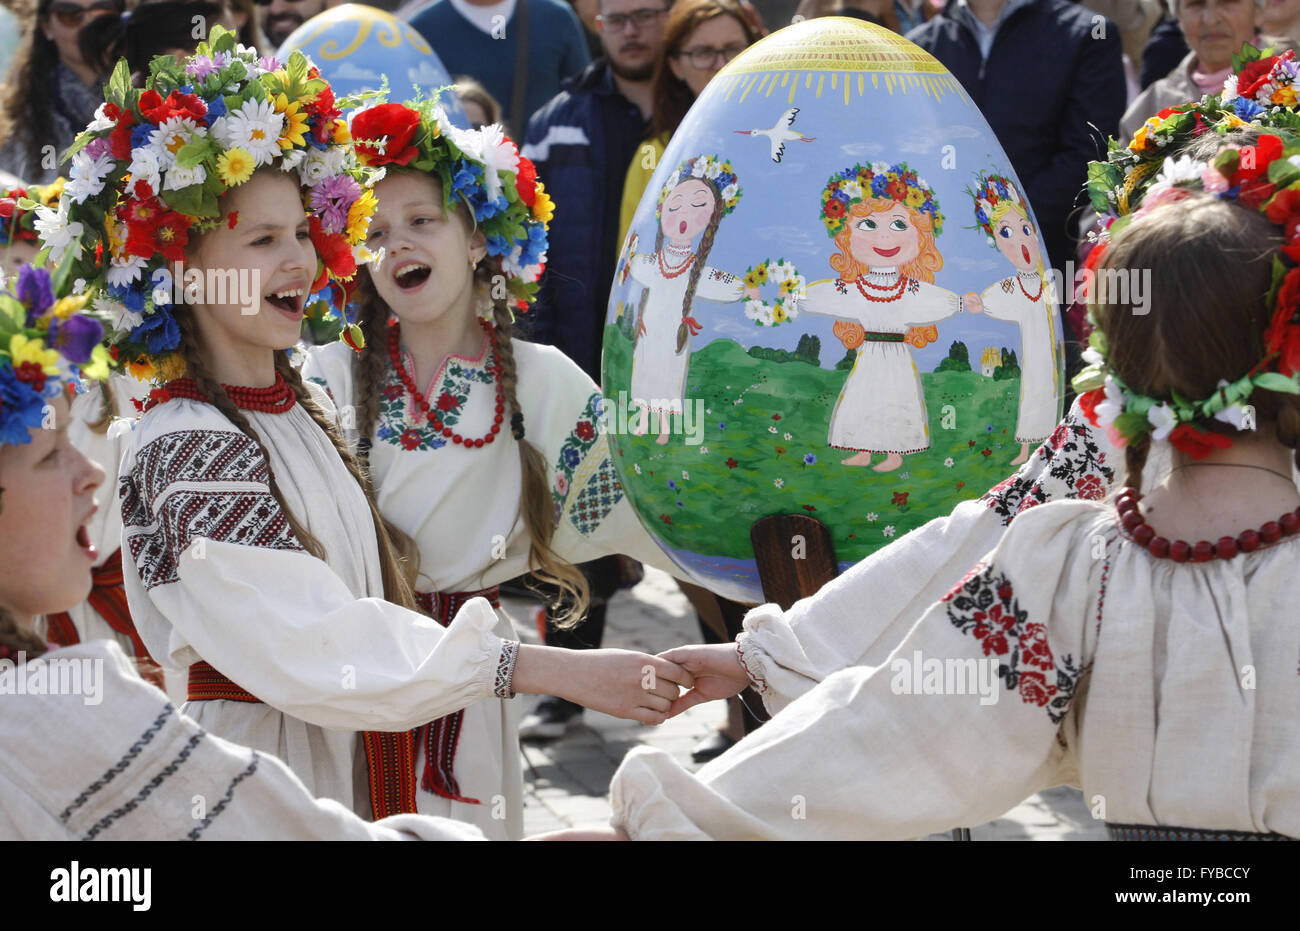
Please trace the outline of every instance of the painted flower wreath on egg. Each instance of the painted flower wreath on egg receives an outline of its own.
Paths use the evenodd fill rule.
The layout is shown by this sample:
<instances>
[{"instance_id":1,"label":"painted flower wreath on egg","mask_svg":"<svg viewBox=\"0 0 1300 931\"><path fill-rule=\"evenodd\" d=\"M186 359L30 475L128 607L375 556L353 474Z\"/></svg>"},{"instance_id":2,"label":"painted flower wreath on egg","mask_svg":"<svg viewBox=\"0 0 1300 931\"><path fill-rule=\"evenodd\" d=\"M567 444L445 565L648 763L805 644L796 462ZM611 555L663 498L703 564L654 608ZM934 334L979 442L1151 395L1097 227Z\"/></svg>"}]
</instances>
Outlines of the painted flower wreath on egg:
<instances>
[{"instance_id":1,"label":"painted flower wreath on egg","mask_svg":"<svg viewBox=\"0 0 1300 931\"><path fill-rule=\"evenodd\" d=\"M767 284L776 285L778 296L772 301L752 298L746 301L744 307L745 316L759 326L774 326L795 320L799 316L801 303L807 296L807 282L791 262L782 258L775 260L765 259L756 266L747 269L744 278L745 288L760 288Z\"/></svg>"}]
</instances>

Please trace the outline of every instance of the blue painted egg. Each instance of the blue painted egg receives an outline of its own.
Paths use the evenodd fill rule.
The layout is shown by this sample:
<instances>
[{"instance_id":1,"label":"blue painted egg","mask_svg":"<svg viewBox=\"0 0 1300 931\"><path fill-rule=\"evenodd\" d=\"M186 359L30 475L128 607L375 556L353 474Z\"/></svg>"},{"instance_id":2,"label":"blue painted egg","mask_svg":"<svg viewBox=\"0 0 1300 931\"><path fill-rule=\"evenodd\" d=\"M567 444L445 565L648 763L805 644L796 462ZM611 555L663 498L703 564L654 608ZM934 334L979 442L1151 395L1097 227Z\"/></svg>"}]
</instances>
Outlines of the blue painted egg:
<instances>
[{"instance_id":1,"label":"blue painted egg","mask_svg":"<svg viewBox=\"0 0 1300 931\"><path fill-rule=\"evenodd\" d=\"M345 4L325 11L304 23L285 40L278 53L282 59L295 50L300 50L310 58L330 83L337 97L379 88L384 74L388 80L390 102L399 102L415 98L417 86L427 99L437 88L452 84L451 76L423 37L409 25L383 10L359 4ZM457 96L448 89L439 98L451 121L457 126L468 127L468 120Z\"/></svg>"},{"instance_id":2,"label":"blue painted egg","mask_svg":"<svg viewBox=\"0 0 1300 931\"><path fill-rule=\"evenodd\" d=\"M621 479L640 518L674 561L705 586L736 601L763 601L749 533L753 521L777 513L808 514L829 526L841 570L1008 476L1052 432L1061 415L1063 392L1062 334L1047 253L1021 184L989 126L957 80L932 56L894 33L858 20L829 16L792 25L748 48L710 82L666 148L630 226L609 301L603 362L606 421Z\"/></svg>"}]
</instances>

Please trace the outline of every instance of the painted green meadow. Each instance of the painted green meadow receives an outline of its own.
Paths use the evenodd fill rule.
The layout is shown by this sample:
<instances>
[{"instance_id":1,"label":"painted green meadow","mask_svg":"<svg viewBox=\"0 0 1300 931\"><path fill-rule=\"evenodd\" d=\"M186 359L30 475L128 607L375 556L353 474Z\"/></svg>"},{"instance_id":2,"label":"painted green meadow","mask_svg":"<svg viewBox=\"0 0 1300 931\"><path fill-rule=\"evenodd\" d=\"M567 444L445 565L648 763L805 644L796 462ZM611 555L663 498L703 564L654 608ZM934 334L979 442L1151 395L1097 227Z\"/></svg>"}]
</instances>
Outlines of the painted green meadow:
<instances>
[{"instance_id":1,"label":"painted green meadow","mask_svg":"<svg viewBox=\"0 0 1300 931\"><path fill-rule=\"evenodd\" d=\"M839 563L853 563L932 518L949 513L958 501L977 496L1014 471L1009 464L1020 450L1014 439L1019 379L995 380L970 371L922 374L932 444L930 450L905 456L902 467L886 474L840 464L854 453L827 446L829 417L848 373L797 361L777 362L755 359L729 339L716 339L691 354L686 397L704 401L702 442L690 446L677 424L667 446L656 445L657 425L640 437L618 430L613 410L630 383L632 343L624 329L606 326L604 372L611 438L620 477L642 519L667 546L705 556L752 560L749 527L758 518L781 513L807 514L830 526Z\"/></svg>"}]
</instances>

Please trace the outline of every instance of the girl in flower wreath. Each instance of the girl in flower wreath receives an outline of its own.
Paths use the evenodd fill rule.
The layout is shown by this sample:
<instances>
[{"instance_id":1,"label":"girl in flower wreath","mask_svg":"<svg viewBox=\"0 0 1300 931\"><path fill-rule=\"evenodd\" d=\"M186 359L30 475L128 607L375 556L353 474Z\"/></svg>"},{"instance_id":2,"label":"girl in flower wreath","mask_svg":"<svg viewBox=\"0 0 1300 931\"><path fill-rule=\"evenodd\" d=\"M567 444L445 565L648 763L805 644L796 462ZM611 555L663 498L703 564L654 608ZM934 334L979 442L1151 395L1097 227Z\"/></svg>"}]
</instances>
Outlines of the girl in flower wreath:
<instances>
[{"instance_id":1,"label":"girl in flower wreath","mask_svg":"<svg viewBox=\"0 0 1300 931\"><path fill-rule=\"evenodd\" d=\"M1010 465L1019 466L1029 458L1031 448L1051 434L1061 414L1056 337L1056 305L1043 269L1036 228L1014 183L1006 177L982 172L977 175L975 189L968 192L973 199L976 222L988 241L1010 261L1017 274L994 283L979 295L979 305L990 318L1018 323L1021 337L1021 368L1019 405L1015 437L1022 447Z\"/></svg>"},{"instance_id":2,"label":"girl in flower wreath","mask_svg":"<svg viewBox=\"0 0 1300 931\"><path fill-rule=\"evenodd\" d=\"M828 445L856 452L841 463L852 466L869 466L877 451L886 456L873 470L890 472L903 464L903 455L929 449L928 419L921 382L907 342L914 328L946 319L963 310L962 297L931 283L944 262L934 240L942 232L943 217L931 188L904 163L857 165L832 176L822 194L822 221L838 250L829 261L838 278L809 284L803 310L841 318L835 334L858 353L831 416ZM978 313L977 302L968 308Z\"/></svg>"},{"instance_id":3,"label":"girl in flower wreath","mask_svg":"<svg viewBox=\"0 0 1300 931\"><path fill-rule=\"evenodd\" d=\"M233 34L215 27L211 39L181 66L156 58L144 91L130 88L122 62L107 85L107 102L77 144L87 159L75 164L57 211L37 219L54 262L66 257L96 307L117 317L112 350L130 365L154 370L162 383L133 433L120 472L124 572L131 610L146 646L158 661L188 669L188 711L209 731L281 757L311 792L374 818L420 810L414 729L488 696L562 688L600 710L659 721L680 677L674 665L635 654L608 658L598 673L555 650L520 645L493 632L499 620L485 599L471 598L445 628L417 611L410 583L418 567L405 537L382 519L368 493L368 482L336 428L336 415L323 390L304 383L284 352L298 340L306 297L328 281L353 277L374 208L373 174L352 162L346 130L328 85L297 51L284 63L235 47ZM211 280L226 272L256 284L254 312ZM170 303L177 291L157 286L165 270L184 283L184 302ZM657 670L655 689L641 688L646 664Z\"/></svg>"},{"instance_id":4,"label":"girl in flower wreath","mask_svg":"<svg viewBox=\"0 0 1300 931\"><path fill-rule=\"evenodd\" d=\"M932 655L996 663L1002 696L988 705L977 695L901 695L895 663L842 668L824 678L734 749L692 776L662 751L635 748L612 779L611 793L618 834L634 838L899 839L991 820L1030 794L1066 781L1080 785L1085 798L1104 798L1108 834L1117 839L1300 839L1300 807L1293 776L1300 768L1300 680L1294 668L1300 621L1291 601L1300 563L1300 271L1292 263L1300 211L1300 169L1281 167L1300 144L1265 144L1258 145L1261 170L1243 169L1231 148L1164 196L1150 197L1125 229L1113 224L1101 268L1152 270L1149 314L1121 302L1090 309L1099 328L1090 354L1094 367L1077 381L1084 411L1123 443L1125 490L1113 501L1054 501L1021 514L996 546L892 644L893 656ZM1172 445L1169 468L1147 475L1148 450ZM1257 201L1226 199L1200 191L1205 189L1256 191ZM805 820L788 817L793 785L807 803ZM696 689L723 690L701 672ZM1243 430L1247 404L1257 421Z\"/></svg>"},{"instance_id":5,"label":"girl in flower wreath","mask_svg":"<svg viewBox=\"0 0 1300 931\"><path fill-rule=\"evenodd\" d=\"M661 189L657 206L658 227L653 253L629 256L628 272L644 289L638 309L630 393L642 409L631 431L638 436L648 432L648 414L657 413L659 422L658 445L668 443L671 413L681 415L689 357L689 337L700 334L702 327L690 313L695 298L728 303L740 300L746 289L740 278L706 264L722 219L734 211L742 193L732 165L712 155L698 155L682 163ZM750 296L757 297L757 288L750 288Z\"/></svg>"},{"instance_id":6,"label":"girl in flower wreath","mask_svg":"<svg viewBox=\"0 0 1300 931\"><path fill-rule=\"evenodd\" d=\"M165 694L139 678L128 655L112 640L89 640L57 650L35 631L36 617L74 610L93 590L93 567L101 557L92 538L99 511L116 508L102 468L75 448L70 433L75 423L67 394L78 387L78 375L104 378L107 355L97 344L103 323L91 309L45 308L12 294L0 294L0 657L11 683L21 676L28 688L7 690L0 722L0 836L8 840L481 839L481 832L455 821L407 815L371 825L334 801L314 799L282 761L211 734L176 709ZM82 688L71 692L30 685L53 676L52 665L82 669ZM194 795L213 800L204 818L194 818Z\"/></svg>"},{"instance_id":7,"label":"girl in flower wreath","mask_svg":"<svg viewBox=\"0 0 1300 931\"><path fill-rule=\"evenodd\" d=\"M553 207L535 171L497 124L467 132L450 125L436 102L374 105L355 114L350 128L361 159L387 173L373 188L378 205L369 227L366 245L384 259L361 270L355 303L365 347L358 353L342 341L313 350L303 368L304 377L324 387L340 409L356 412L345 435L366 462L380 512L415 542L420 558L415 598L444 626L469 599L482 594L496 607L498 584L530 572L562 591L567 604L559 619L583 617L587 598L586 582L572 564L622 552L677 573L638 521L619 484L603 430L600 390L577 365L553 348L514 339L512 314L526 312L545 262L546 229ZM488 697L417 731L414 749L421 773L420 809L474 822L490 837L521 837L522 786L515 704ZM610 675L620 655L616 650L581 653L589 676ZM503 614L495 625L498 636L514 636ZM556 695L583 698L565 685Z\"/></svg>"}]
</instances>

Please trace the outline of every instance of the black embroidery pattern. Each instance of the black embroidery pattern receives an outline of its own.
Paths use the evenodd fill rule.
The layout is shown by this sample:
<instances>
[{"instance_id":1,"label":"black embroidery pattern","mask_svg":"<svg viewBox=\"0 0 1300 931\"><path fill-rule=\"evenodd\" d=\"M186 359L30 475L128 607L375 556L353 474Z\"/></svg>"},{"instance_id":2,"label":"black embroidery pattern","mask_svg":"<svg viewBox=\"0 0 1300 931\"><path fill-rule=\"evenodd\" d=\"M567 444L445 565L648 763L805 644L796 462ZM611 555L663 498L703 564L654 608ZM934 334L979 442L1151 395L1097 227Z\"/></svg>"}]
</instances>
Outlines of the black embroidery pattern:
<instances>
[{"instance_id":1,"label":"black embroidery pattern","mask_svg":"<svg viewBox=\"0 0 1300 931\"><path fill-rule=\"evenodd\" d=\"M170 492L155 515L154 502L171 486L178 483L216 485L233 482L266 483L268 472L266 463L253 441L243 434L226 431L194 430L166 434L141 448L133 471L121 478L120 487L125 539L143 584L148 588L178 580L178 562L195 537L270 549L303 550L289 528L279 504L268 491L190 488Z\"/></svg>"},{"instance_id":2,"label":"black embroidery pattern","mask_svg":"<svg viewBox=\"0 0 1300 931\"><path fill-rule=\"evenodd\" d=\"M60 821L66 823L73 813L82 806L96 793L105 787L124 771L157 735L178 709L168 701L162 712L132 745L119 761L78 795L76 799L60 814Z\"/></svg>"},{"instance_id":3,"label":"black embroidery pattern","mask_svg":"<svg viewBox=\"0 0 1300 931\"><path fill-rule=\"evenodd\" d=\"M980 499L1000 516L1004 526L1009 524L1015 515L1033 506L1055 499L1076 499L1099 500L1105 497L1115 479L1114 469L1106 462L1107 456L1098 443L1092 425L1071 413L1059 424L1051 435L1016 473L993 487Z\"/></svg>"},{"instance_id":4,"label":"black embroidery pattern","mask_svg":"<svg viewBox=\"0 0 1300 931\"><path fill-rule=\"evenodd\" d=\"M253 775L257 770L260 760L260 756L256 751L252 751L252 759L249 765L232 780L223 796L198 826L187 835L187 839L194 841L198 840L203 831L207 829L215 818L222 812L233 799L236 788L243 780Z\"/></svg>"},{"instance_id":5,"label":"black embroidery pattern","mask_svg":"<svg viewBox=\"0 0 1300 931\"><path fill-rule=\"evenodd\" d=\"M146 784L138 794L124 805L107 815L89 830L81 839L85 841L92 840L98 835L109 828L113 823L134 811L157 788L168 778L175 774L188 759L196 747L208 734L200 730L190 738L176 757Z\"/></svg>"}]
</instances>

